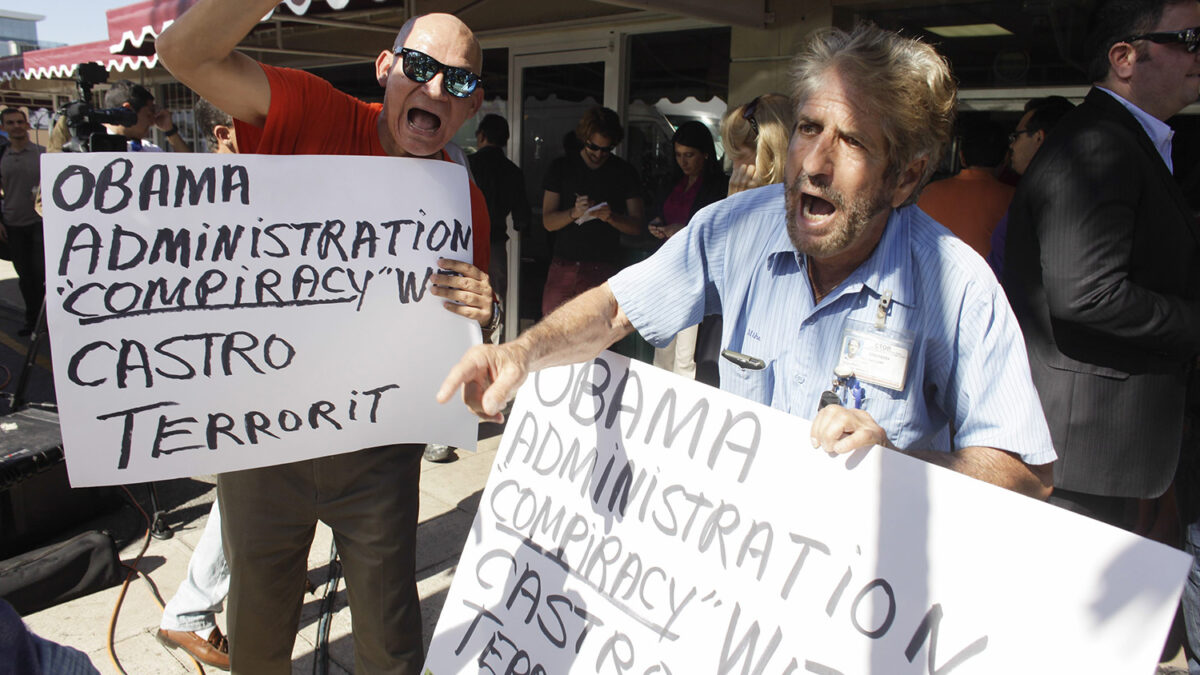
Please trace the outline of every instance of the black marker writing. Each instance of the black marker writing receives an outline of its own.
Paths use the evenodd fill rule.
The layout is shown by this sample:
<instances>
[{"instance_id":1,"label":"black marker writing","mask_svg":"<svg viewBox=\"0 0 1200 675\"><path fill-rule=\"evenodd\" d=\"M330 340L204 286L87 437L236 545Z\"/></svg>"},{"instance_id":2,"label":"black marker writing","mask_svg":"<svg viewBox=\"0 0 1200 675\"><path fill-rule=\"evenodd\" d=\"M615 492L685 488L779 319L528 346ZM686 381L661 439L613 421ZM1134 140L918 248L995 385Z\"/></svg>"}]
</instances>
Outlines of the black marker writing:
<instances>
[{"instance_id":1,"label":"black marker writing","mask_svg":"<svg viewBox=\"0 0 1200 675\"><path fill-rule=\"evenodd\" d=\"M301 407L272 409L268 411L250 410L233 412L214 411L199 415L170 417L165 414L150 414L160 408L179 405L175 402L164 401L98 415L97 421L122 420L121 446L117 464L118 469L127 469L135 448L147 447L146 456L152 458L200 448L219 450L239 446L261 444L269 438L279 440L288 434L302 429L341 431L352 423L377 424L386 393L399 389L399 384L387 384L351 394L351 404L361 398L370 402L368 417L346 415L343 410L352 406L325 400L312 401ZM148 423L137 423L151 417ZM181 437L169 442L172 437Z\"/></svg>"},{"instance_id":2,"label":"black marker writing","mask_svg":"<svg viewBox=\"0 0 1200 675\"><path fill-rule=\"evenodd\" d=\"M136 203L140 211L146 211L153 202L162 207L168 206L172 175L167 164L157 164L148 166L140 179L134 179L134 166L132 160L120 158L110 162L94 176L89 168L79 165L70 165L56 176L51 193L53 201L58 208L68 212L78 210L90 202L97 211L108 214L119 212L134 203L135 190L138 196ZM208 204L217 204L216 187L217 179L215 166L201 169L199 176L195 175L191 167L181 164L176 166L173 206ZM227 203L236 200L243 204L250 204L248 170L242 165L228 164L221 167L220 202Z\"/></svg>"}]
</instances>

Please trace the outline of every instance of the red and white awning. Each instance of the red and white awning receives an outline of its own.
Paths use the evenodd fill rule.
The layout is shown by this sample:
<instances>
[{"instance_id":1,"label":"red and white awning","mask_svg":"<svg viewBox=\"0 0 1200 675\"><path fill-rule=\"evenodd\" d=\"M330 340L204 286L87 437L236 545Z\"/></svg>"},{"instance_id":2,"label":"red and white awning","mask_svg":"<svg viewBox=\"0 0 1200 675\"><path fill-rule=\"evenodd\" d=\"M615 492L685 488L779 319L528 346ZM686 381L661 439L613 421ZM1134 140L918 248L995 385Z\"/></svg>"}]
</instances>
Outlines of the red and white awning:
<instances>
[{"instance_id":1,"label":"red and white awning","mask_svg":"<svg viewBox=\"0 0 1200 675\"><path fill-rule=\"evenodd\" d=\"M152 41L168 26L199 0L144 0L140 2L106 11L109 40L27 52L14 56L0 58L0 80L69 78L77 64L84 62L97 62L111 71L150 69L158 64ZM347 7L352 0L284 0L279 6L298 16L306 14L312 8L338 11ZM388 0L372 0L381 4Z\"/></svg>"},{"instance_id":2,"label":"red and white awning","mask_svg":"<svg viewBox=\"0 0 1200 675\"><path fill-rule=\"evenodd\" d=\"M152 52L152 42L159 34L186 10L195 4L197 0L144 0L144 1L106 11L109 40L109 51L118 54L150 47Z\"/></svg>"}]
</instances>

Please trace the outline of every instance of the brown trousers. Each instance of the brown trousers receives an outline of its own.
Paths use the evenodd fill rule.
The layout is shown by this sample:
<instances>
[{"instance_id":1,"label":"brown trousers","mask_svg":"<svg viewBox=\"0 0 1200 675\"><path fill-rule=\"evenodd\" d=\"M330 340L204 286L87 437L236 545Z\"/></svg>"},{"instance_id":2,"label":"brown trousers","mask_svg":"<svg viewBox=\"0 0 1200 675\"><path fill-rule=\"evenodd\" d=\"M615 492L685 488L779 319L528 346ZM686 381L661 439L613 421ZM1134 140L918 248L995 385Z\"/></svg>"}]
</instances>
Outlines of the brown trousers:
<instances>
[{"instance_id":1,"label":"brown trousers","mask_svg":"<svg viewBox=\"0 0 1200 675\"><path fill-rule=\"evenodd\" d=\"M283 465L221 474L217 479L224 547L231 573L227 619L233 672L249 675L290 675L292 650L300 619L308 554L318 519L330 525L342 564L352 618L356 674L418 674L423 663L422 624L415 578L415 556L422 446L410 444L385 446Z\"/></svg>"}]
</instances>

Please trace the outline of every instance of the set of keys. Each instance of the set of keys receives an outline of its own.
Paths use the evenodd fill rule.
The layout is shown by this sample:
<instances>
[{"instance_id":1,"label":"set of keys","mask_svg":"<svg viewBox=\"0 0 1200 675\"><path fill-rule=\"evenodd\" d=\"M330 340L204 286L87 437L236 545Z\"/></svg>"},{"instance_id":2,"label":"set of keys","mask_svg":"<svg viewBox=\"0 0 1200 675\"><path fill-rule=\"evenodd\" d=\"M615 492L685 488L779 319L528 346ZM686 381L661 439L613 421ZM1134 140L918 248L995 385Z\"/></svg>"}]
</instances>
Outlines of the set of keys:
<instances>
[{"instance_id":1,"label":"set of keys","mask_svg":"<svg viewBox=\"0 0 1200 675\"><path fill-rule=\"evenodd\" d=\"M823 392L820 399L818 410L830 405L851 405L856 409L862 409L865 396L865 391L854 375L853 371L843 366L838 366L834 371L835 378L830 389ZM838 393L840 389L848 399L843 401L842 395Z\"/></svg>"}]
</instances>

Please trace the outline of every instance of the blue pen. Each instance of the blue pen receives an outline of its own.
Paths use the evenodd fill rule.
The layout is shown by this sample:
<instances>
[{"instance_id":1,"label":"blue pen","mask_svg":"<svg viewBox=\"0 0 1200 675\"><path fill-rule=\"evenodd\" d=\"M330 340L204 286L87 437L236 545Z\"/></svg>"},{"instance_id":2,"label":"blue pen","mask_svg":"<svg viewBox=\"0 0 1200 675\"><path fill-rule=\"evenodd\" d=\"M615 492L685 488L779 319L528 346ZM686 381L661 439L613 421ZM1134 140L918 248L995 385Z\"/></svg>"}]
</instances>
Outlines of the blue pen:
<instances>
[{"instance_id":1,"label":"blue pen","mask_svg":"<svg viewBox=\"0 0 1200 675\"><path fill-rule=\"evenodd\" d=\"M855 409L862 409L865 395L865 391L858 382L855 378L851 390Z\"/></svg>"}]
</instances>

